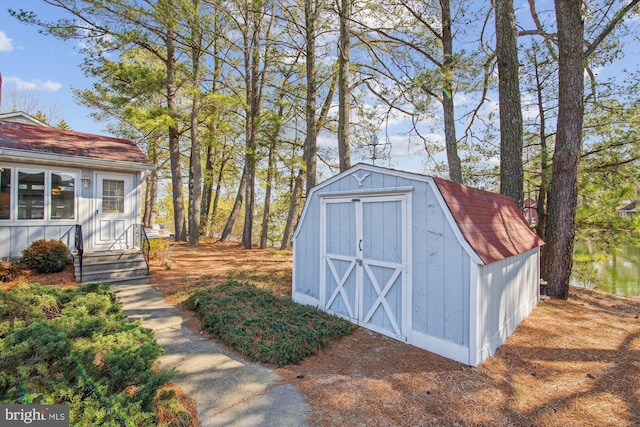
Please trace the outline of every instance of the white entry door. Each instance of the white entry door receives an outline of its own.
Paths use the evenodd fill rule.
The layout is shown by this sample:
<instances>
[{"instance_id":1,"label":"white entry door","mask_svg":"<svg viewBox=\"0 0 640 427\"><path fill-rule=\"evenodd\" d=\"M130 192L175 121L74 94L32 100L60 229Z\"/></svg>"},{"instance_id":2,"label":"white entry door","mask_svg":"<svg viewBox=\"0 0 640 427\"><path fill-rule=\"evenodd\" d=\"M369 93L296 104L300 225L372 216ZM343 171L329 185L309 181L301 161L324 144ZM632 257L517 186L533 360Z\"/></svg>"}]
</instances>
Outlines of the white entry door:
<instances>
[{"instance_id":1,"label":"white entry door","mask_svg":"<svg viewBox=\"0 0 640 427\"><path fill-rule=\"evenodd\" d=\"M396 338L405 339L408 329L407 306L408 278L407 195L393 195L373 197L327 199L323 200L323 242L321 280L323 284L321 298L325 310L345 317L356 323L376 331Z\"/></svg>"},{"instance_id":2,"label":"white entry door","mask_svg":"<svg viewBox=\"0 0 640 427\"><path fill-rule=\"evenodd\" d=\"M96 194L96 203L94 219L95 223L94 244L96 249L103 250L128 248L133 244L131 227L132 223L131 201L132 181L130 176L115 174L97 174L95 194Z\"/></svg>"}]
</instances>

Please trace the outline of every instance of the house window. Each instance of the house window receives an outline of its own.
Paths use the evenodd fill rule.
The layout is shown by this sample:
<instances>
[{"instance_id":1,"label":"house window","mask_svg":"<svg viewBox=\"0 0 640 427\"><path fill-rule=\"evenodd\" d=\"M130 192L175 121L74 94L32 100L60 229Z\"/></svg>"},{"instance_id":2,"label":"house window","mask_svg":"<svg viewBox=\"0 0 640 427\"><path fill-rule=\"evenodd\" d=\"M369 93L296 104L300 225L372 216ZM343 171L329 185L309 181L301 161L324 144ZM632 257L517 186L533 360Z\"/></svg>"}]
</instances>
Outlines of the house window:
<instances>
[{"instance_id":1,"label":"house window","mask_svg":"<svg viewBox=\"0 0 640 427\"><path fill-rule=\"evenodd\" d=\"M58 172L51 172L51 219L74 219L74 215L75 209L74 205L75 201L75 177L73 174Z\"/></svg>"},{"instance_id":2,"label":"house window","mask_svg":"<svg viewBox=\"0 0 640 427\"><path fill-rule=\"evenodd\" d=\"M0 167L0 220L75 220L76 200L76 190L77 174L73 172L52 171L48 170L14 169Z\"/></svg>"},{"instance_id":3,"label":"house window","mask_svg":"<svg viewBox=\"0 0 640 427\"><path fill-rule=\"evenodd\" d=\"M18 219L44 219L45 173L40 171L18 171Z\"/></svg>"},{"instance_id":4,"label":"house window","mask_svg":"<svg viewBox=\"0 0 640 427\"><path fill-rule=\"evenodd\" d=\"M11 169L7 168L2 168L0 171L0 220L6 220L10 219L11 195Z\"/></svg>"},{"instance_id":5,"label":"house window","mask_svg":"<svg viewBox=\"0 0 640 427\"><path fill-rule=\"evenodd\" d=\"M124 213L124 181L120 180L113 180L103 179L102 200L102 209L103 213Z\"/></svg>"}]
</instances>

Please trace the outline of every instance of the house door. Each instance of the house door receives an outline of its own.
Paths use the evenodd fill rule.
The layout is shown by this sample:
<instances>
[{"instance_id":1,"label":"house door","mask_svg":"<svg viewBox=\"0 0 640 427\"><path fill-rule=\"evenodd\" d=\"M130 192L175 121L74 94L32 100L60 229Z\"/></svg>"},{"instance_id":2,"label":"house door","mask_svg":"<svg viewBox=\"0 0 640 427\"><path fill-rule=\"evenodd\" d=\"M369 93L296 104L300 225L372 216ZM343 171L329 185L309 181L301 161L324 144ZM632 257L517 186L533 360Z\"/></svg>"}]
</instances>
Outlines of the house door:
<instances>
[{"instance_id":1,"label":"house door","mask_svg":"<svg viewBox=\"0 0 640 427\"><path fill-rule=\"evenodd\" d=\"M323 200L323 242L321 280L323 284L321 298L325 310L345 317L356 323L376 331L396 338L405 339L408 324L407 301L408 259L407 195L394 195L388 196L329 199Z\"/></svg>"},{"instance_id":2,"label":"house door","mask_svg":"<svg viewBox=\"0 0 640 427\"><path fill-rule=\"evenodd\" d=\"M131 224L132 220L131 203L132 182L130 176L115 174L97 174L96 187L95 225L94 242L95 249L103 250L124 249L132 246L132 237Z\"/></svg>"}]
</instances>

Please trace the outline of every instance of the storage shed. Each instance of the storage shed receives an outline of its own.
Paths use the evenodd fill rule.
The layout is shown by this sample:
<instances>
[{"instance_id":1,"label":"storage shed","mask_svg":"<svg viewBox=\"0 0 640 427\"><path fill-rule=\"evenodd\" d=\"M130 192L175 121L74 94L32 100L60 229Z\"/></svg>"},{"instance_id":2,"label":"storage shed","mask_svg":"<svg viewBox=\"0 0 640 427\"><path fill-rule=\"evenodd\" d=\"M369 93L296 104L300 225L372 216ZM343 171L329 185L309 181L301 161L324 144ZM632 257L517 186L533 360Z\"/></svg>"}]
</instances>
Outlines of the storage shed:
<instances>
[{"instance_id":1,"label":"storage shed","mask_svg":"<svg viewBox=\"0 0 640 427\"><path fill-rule=\"evenodd\" d=\"M359 164L311 189L293 239L293 299L345 318L367 328L468 365L477 366L494 353L539 301L539 265L541 240L529 228L520 210L511 198L438 178L363 164Z\"/></svg>"}]
</instances>

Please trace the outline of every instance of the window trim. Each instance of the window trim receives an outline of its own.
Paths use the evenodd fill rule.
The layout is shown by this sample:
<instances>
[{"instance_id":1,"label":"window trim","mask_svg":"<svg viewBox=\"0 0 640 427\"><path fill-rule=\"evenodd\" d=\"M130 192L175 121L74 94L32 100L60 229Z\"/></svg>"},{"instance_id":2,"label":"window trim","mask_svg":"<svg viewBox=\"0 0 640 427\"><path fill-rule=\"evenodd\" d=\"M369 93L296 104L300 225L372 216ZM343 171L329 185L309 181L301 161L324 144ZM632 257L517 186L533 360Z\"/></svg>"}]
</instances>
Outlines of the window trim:
<instances>
[{"instance_id":1,"label":"window trim","mask_svg":"<svg viewBox=\"0 0 640 427\"><path fill-rule=\"evenodd\" d=\"M79 178L82 172L78 169L64 168L53 168L42 165L12 164L2 164L2 168L11 170L10 177L11 181L10 194L10 212L9 219L0 219L0 226L8 224L20 224L27 225L54 224L77 223L79 216L79 201L80 197ZM44 172L44 219L24 219L18 218L19 211L18 186L19 172L40 173ZM52 190L51 186L52 182L52 174L67 174L73 176L74 182L73 201L74 199L73 214L73 218L65 219L54 219L51 217L52 213Z\"/></svg>"}]
</instances>

